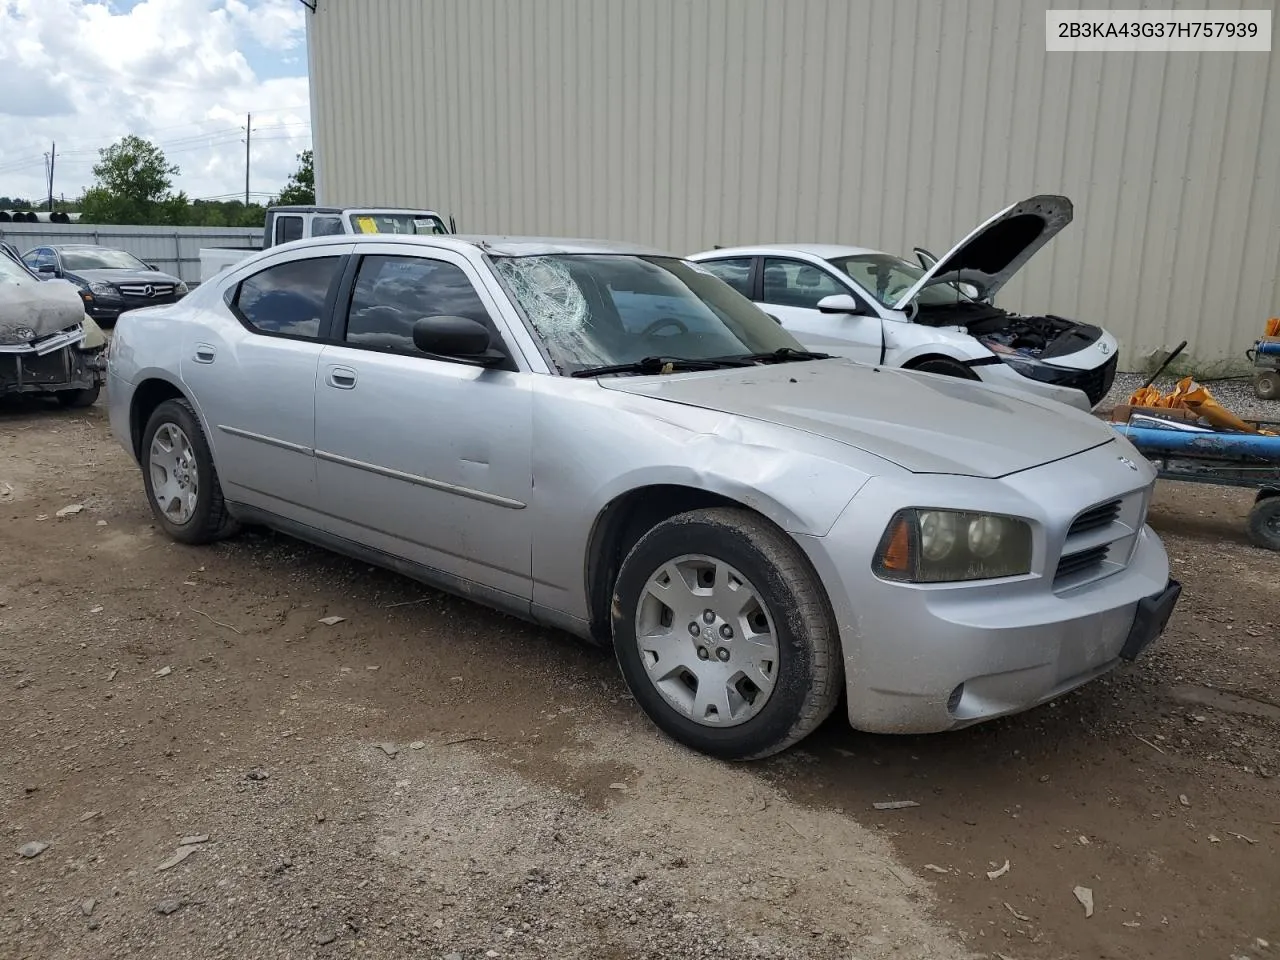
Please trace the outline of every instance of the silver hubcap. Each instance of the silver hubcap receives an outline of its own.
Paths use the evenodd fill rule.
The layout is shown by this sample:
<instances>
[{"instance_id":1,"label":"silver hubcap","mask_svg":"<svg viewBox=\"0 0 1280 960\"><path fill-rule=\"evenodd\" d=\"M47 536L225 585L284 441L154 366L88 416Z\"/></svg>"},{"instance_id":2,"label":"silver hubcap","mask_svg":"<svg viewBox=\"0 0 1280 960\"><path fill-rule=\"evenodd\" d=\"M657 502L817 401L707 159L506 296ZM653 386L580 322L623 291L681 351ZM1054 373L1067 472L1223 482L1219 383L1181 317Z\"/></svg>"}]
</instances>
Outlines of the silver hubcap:
<instances>
[{"instance_id":1,"label":"silver hubcap","mask_svg":"<svg viewBox=\"0 0 1280 960\"><path fill-rule=\"evenodd\" d=\"M198 492L198 470L192 445L183 430L174 423L165 423L155 432L149 453L149 467L155 503L167 518L177 524L185 524L194 516Z\"/></svg>"},{"instance_id":2,"label":"silver hubcap","mask_svg":"<svg viewBox=\"0 0 1280 960\"><path fill-rule=\"evenodd\" d=\"M670 561L654 572L645 583L636 612L635 631L643 665L651 682L667 703L684 716L702 725L724 727L742 724L763 710L773 690L779 664L777 640L771 616L755 588L739 571L719 560L703 555L686 555Z\"/></svg>"}]
</instances>

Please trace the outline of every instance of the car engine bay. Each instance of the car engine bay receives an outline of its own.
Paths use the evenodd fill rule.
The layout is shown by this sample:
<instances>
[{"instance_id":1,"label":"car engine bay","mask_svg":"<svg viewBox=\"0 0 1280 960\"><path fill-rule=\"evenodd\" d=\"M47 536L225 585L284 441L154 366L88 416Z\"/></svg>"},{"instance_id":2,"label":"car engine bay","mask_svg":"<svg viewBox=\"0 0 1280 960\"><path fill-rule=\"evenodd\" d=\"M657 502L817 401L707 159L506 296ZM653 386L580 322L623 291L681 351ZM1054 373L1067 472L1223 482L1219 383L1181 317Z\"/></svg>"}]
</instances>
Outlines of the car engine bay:
<instances>
[{"instance_id":1,"label":"car engine bay","mask_svg":"<svg viewBox=\"0 0 1280 960\"><path fill-rule=\"evenodd\" d=\"M1027 316L1010 313L990 305L975 303L959 303L945 307L922 307L914 321L931 326L958 326L1000 353L1010 352L1036 360L1049 360L1083 350L1098 340L1103 332L1100 327L1053 315Z\"/></svg>"}]
</instances>

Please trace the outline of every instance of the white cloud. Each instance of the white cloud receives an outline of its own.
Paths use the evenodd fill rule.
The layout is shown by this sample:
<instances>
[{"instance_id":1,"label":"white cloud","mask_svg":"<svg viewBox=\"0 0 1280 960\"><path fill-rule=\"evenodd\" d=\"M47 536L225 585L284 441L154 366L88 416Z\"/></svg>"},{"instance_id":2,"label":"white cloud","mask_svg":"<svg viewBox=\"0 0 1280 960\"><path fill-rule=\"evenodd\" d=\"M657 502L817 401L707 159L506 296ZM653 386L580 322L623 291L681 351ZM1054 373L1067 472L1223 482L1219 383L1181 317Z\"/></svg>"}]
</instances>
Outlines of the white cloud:
<instances>
[{"instance_id":1,"label":"white cloud","mask_svg":"<svg viewBox=\"0 0 1280 960\"><path fill-rule=\"evenodd\" d=\"M0 195L36 198L46 194L43 156L52 140L59 144L54 192L73 196L90 183L98 149L131 132L155 141L182 170L174 185L194 198L244 192L244 114L253 112L252 191L276 192L296 166L295 155L310 146L308 90L305 72L304 8L294 0L142 0L127 10L100 0L0 0L0 130Z\"/></svg>"},{"instance_id":2,"label":"white cloud","mask_svg":"<svg viewBox=\"0 0 1280 960\"><path fill-rule=\"evenodd\" d=\"M260 0L256 5L240 0L226 0L226 11L235 27L252 37L263 46L271 50L284 51L292 49L304 41L305 31L301 4L296 0Z\"/></svg>"}]
</instances>

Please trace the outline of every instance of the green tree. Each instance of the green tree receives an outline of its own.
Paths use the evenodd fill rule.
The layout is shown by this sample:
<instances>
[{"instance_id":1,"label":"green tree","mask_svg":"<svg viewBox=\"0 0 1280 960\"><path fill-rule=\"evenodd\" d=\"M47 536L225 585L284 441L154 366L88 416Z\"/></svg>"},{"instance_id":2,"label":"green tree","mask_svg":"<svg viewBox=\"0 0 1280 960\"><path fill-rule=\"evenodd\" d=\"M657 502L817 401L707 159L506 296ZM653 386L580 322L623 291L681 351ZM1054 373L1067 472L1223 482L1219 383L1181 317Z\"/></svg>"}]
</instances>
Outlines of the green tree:
<instances>
[{"instance_id":1,"label":"green tree","mask_svg":"<svg viewBox=\"0 0 1280 960\"><path fill-rule=\"evenodd\" d=\"M291 174L286 185L274 203L282 205L313 205L315 201L313 151L309 149L297 155L299 166L298 170Z\"/></svg>"},{"instance_id":2,"label":"green tree","mask_svg":"<svg viewBox=\"0 0 1280 960\"><path fill-rule=\"evenodd\" d=\"M184 223L182 211L188 207L185 195L171 193L173 178L181 172L176 165L170 164L158 146L140 137L129 134L110 146L99 151L100 160L93 168L95 184L86 190L81 217L87 221L129 224Z\"/></svg>"}]
</instances>

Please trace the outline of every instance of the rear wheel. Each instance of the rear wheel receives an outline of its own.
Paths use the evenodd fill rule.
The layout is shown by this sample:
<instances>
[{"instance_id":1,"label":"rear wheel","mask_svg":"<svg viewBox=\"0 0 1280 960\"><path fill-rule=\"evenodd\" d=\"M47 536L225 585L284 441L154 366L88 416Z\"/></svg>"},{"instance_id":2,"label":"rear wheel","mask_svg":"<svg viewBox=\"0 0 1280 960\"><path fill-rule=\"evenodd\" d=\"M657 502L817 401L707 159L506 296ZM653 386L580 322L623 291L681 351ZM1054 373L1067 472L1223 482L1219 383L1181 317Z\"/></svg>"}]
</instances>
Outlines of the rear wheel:
<instances>
[{"instance_id":1,"label":"rear wheel","mask_svg":"<svg viewBox=\"0 0 1280 960\"><path fill-rule=\"evenodd\" d=\"M926 359L910 366L910 369L968 380L978 380L979 378L970 368L959 362L948 358L940 357Z\"/></svg>"},{"instance_id":2,"label":"rear wheel","mask_svg":"<svg viewBox=\"0 0 1280 960\"><path fill-rule=\"evenodd\" d=\"M100 384L89 388L57 391L56 396L59 404L66 408L78 409L92 406L98 399L100 392Z\"/></svg>"},{"instance_id":3,"label":"rear wheel","mask_svg":"<svg viewBox=\"0 0 1280 960\"><path fill-rule=\"evenodd\" d=\"M156 520L173 539L190 544L208 543L234 533L238 526L227 512L210 449L198 419L189 404L183 399L172 399L159 404L149 418L143 435L141 453L145 489Z\"/></svg>"},{"instance_id":4,"label":"rear wheel","mask_svg":"<svg viewBox=\"0 0 1280 960\"><path fill-rule=\"evenodd\" d=\"M1260 398L1266 400L1272 400L1280 398L1280 371L1267 371L1257 375L1254 380L1254 387L1256 395Z\"/></svg>"},{"instance_id":5,"label":"rear wheel","mask_svg":"<svg viewBox=\"0 0 1280 960\"><path fill-rule=\"evenodd\" d=\"M667 734L690 747L721 758L739 760L759 758L784 750L810 733L832 712L840 693L842 670L837 632L821 585L800 549L786 534L746 510L719 508L686 512L660 524L643 536L624 561L615 588L612 607L615 649L622 673L642 710Z\"/></svg>"},{"instance_id":6,"label":"rear wheel","mask_svg":"<svg viewBox=\"0 0 1280 960\"><path fill-rule=\"evenodd\" d=\"M1248 517L1248 529L1251 540L1258 546L1267 549L1280 551L1280 490L1267 496L1260 495Z\"/></svg>"}]
</instances>

